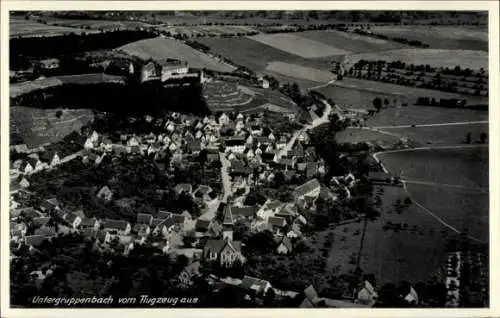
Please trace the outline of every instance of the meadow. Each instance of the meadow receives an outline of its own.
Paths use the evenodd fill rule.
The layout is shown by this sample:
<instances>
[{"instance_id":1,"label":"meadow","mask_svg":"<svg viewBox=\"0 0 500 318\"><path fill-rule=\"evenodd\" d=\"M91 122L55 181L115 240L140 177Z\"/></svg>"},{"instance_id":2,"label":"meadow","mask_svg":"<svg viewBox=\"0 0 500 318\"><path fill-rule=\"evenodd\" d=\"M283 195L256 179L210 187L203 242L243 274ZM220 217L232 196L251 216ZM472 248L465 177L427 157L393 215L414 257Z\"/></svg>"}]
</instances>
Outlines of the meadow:
<instances>
[{"instance_id":1,"label":"meadow","mask_svg":"<svg viewBox=\"0 0 500 318\"><path fill-rule=\"evenodd\" d=\"M11 144L13 139L18 141L18 143L24 143L30 148L34 148L47 143L53 143L61 140L67 135L74 131L78 131L83 126L93 121L94 117L91 109L45 109L26 107L10 107L10 124ZM57 116L58 111L62 112L60 117Z\"/></svg>"},{"instance_id":2,"label":"meadow","mask_svg":"<svg viewBox=\"0 0 500 318\"><path fill-rule=\"evenodd\" d=\"M324 31L308 31L297 33L300 37L322 43L333 47L340 48L349 52L353 53L376 52L403 48L407 48L408 46L391 41L369 37L353 33L349 33L333 30L328 30Z\"/></svg>"},{"instance_id":3,"label":"meadow","mask_svg":"<svg viewBox=\"0 0 500 318\"><path fill-rule=\"evenodd\" d=\"M378 97L383 98L388 98L392 103L394 96L389 93L383 93L373 92L365 90L359 90L355 88L347 87L342 87L334 84L326 86L314 90L324 95L325 97L330 98L337 104L345 108L365 109L369 110L371 109L375 109L373 105L373 100Z\"/></svg>"},{"instance_id":4,"label":"meadow","mask_svg":"<svg viewBox=\"0 0 500 318\"><path fill-rule=\"evenodd\" d=\"M77 27L59 26L52 25L40 23L36 21L32 20L28 20L16 18L11 18L9 21L9 34L10 38L19 37L30 37L53 36L62 35L71 33L80 34L84 32L87 33L97 32L98 31L86 30Z\"/></svg>"},{"instance_id":5,"label":"meadow","mask_svg":"<svg viewBox=\"0 0 500 318\"><path fill-rule=\"evenodd\" d=\"M306 58L317 58L338 55L343 55L351 53L344 49L327 45L323 43L311 40L294 33L280 33L278 34L259 34L248 38L276 48L280 50Z\"/></svg>"},{"instance_id":6,"label":"meadow","mask_svg":"<svg viewBox=\"0 0 500 318\"><path fill-rule=\"evenodd\" d=\"M290 77L306 80L322 83L326 83L334 79L334 75L328 71L289 63L278 61L273 62L269 63L265 70L270 72L284 75Z\"/></svg>"},{"instance_id":7,"label":"meadow","mask_svg":"<svg viewBox=\"0 0 500 318\"><path fill-rule=\"evenodd\" d=\"M345 143L368 142L374 142L379 141L377 142L396 141L400 139L398 137L387 134L366 129L354 128L348 128L336 134L335 137L336 141L340 143Z\"/></svg>"},{"instance_id":8,"label":"meadow","mask_svg":"<svg viewBox=\"0 0 500 318\"><path fill-rule=\"evenodd\" d=\"M477 28L453 26L420 26L416 27L408 26L374 26L370 28L373 33L385 35L391 37L403 37L409 40L417 40L430 45L430 48L441 49L460 50L462 49L488 51L488 32L486 28Z\"/></svg>"},{"instance_id":9,"label":"meadow","mask_svg":"<svg viewBox=\"0 0 500 318\"><path fill-rule=\"evenodd\" d=\"M488 53L483 51L478 51L462 49L461 50L431 49L424 49L413 48L409 49L402 49L376 52L353 54L348 56L349 63L355 63L360 60L383 60L389 62L398 60L406 63L410 63L416 65L429 65L435 67L444 67L453 68L458 65L463 69L468 68L475 70L479 70L481 68L488 69Z\"/></svg>"},{"instance_id":10,"label":"meadow","mask_svg":"<svg viewBox=\"0 0 500 318\"><path fill-rule=\"evenodd\" d=\"M479 123L475 124L457 125L426 127L391 128L384 128L385 131L396 134L402 137L407 137L423 146L432 145L440 146L445 145L464 144L466 141L466 134L471 132L471 140L473 143L478 141L482 132L488 133L489 128L487 123Z\"/></svg>"},{"instance_id":11,"label":"meadow","mask_svg":"<svg viewBox=\"0 0 500 318\"><path fill-rule=\"evenodd\" d=\"M487 146L475 146L467 148L446 149L412 150L399 152L380 154L379 157L388 170L396 172L403 170L404 178L408 180L429 182L454 185L471 188L487 188L489 181L488 150Z\"/></svg>"},{"instance_id":12,"label":"meadow","mask_svg":"<svg viewBox=\"0 0 500 318\"><path fill-rule=\"evenodd\" d=\"M156 37L158 38L147 39L133 42L116 49L118 51L123 51L129 54L146 60L149 59L160 60L169 58L172 59L179 59L188 62L190 67L197 68L205 68L222 72L232 72L236 67L223 63L219 62L207 55L192 48L178 40L168 38Z\"/></svg>"},{"instance_id":13,"label":"meadow","mask_svg":"<svg viewBox=\"0 0 500 318\"><path fill-rule=\"evenodd\" d=\"M361 251L360 266L364 273L370 273L375 274L378 286L388 283L396 284L401 281L417 282L427 280L446 260L446 243L454 234L433 218L414 205L404 208L398 213L395 207L396 200L403 202L407 197L406 191L402 187L386 186L375 186L374 193L382 198L381 217L374 221L368 221ZM342 273L353 271L361 245L361 240L363 229L363 221L336 226L333 230L334 236L334 241L330 252L328 266L332 269L336 268ZM406 224L408 228L399 230L383 228L388 222L395 224Z\"/></svg>"}]
</instances>

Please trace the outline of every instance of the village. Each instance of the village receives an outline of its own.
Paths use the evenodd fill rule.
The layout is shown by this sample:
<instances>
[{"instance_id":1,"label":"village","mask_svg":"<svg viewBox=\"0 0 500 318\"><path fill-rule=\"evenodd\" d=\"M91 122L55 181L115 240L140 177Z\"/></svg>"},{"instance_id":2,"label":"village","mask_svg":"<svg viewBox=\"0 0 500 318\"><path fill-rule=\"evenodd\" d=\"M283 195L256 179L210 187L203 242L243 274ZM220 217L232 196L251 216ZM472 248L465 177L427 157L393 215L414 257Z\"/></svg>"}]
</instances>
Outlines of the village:
<instances>
[{"instance_id":1,"label":"village","mask_svg":"<svg viewBox=\"0 0 500 318\"><path fill-rule=\"evenodd\" d=\"M348 198L357 181L352 174L334 177L329 184L321 184L319 179L325 175L325 162L316 156L313 145L309 145L309 132L305 129L279 135L270 127L263 124L265 114L245 115L238 113L223 113L202 118L172 112L167 118L128 118L132 122L140 120L162 132L145 134L123 133L108 135L87 129L83 134L73 134L72 146L25 154L24 158L11 163L11 177L14 181L11 186L11 249L12 257L24 250L36 253L44 241L70 234L80 235L93 244L95 251L102 253L118 253L126 256L138 246L149 246L157 249L158 253L175 257L182 255L190 261L180 277L188 286L199 273L199 266L204 262L215 262L222 267L244 266L246 258L242 250L242 236L235 233L237 225L243 224L249 228L250 235L269 231L274 238L276 255L292 254L296 245L307 238L303 232L309 221L299 211L314 211L316 199L336 201L339 197ZM218 167L218 181L207 184L178 183L173 189L175 196L187 196L201 208L199 217L186 210L175 213L161 208L153 213L136 212L135 220L87 217L84 203L81 209L71 210L57 197L44 198L39 205L30 205L37 194L30 191L30 180L42 172L56 171L72 161L78 161L90 169L123 157L128 158L144 157L153 159L165 174L174 174L178 166L200 161L205 168ZM312 286L307 289L303 307L363 307L375 305L377 293L368 281L364 281L352 300L335 300L318 297ZM272 285L258 277L246 276L238 280L220 277L221 281L238 286L258 297L263 297ZM94 194L97 200L106 203L121 200L115 194L118 189L103 183ZM50 274L50 270L34 272L33 279L42 281ZM257 199L250 199L251 194L262 189L272 190L267 196L259 195ZM302 291L280 291L281 295L296 295Z\"/></svg>"}]
</instances>

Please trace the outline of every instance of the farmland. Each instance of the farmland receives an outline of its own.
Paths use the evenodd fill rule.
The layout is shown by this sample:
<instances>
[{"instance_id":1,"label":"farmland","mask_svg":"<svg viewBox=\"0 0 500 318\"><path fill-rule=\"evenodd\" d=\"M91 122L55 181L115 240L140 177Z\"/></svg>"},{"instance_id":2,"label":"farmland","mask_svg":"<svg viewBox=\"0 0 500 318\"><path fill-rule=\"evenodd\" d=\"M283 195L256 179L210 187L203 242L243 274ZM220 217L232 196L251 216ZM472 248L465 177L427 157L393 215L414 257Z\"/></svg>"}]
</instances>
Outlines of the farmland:
<instances>
[{"instance_id":1,"label":"farmland","mask_svg":"<svg viewBox=\"0 0 500 318\"><path fill-rule=\"evenodd\" d=\"M415 65L428 65L436 67L446 67L453 68L458 65L462 68L469 68L474 70L478 70L481 68L488 69L488 53L483 51L465 50L426 49L400 49L398 50L394 50L378 52L354 54L348 56L349 63L354 63L360 60L383 60L389 62L399 60L406 63L411 63Z\"/></svg>"},{"instance_id":2,"label":"farmland","mask_svg":"<svg viewBox=\"0 0 500 318\"><path fill-rule=\"evenodd\" d=\"M314 41L294 34L281 33L279 34L261 34L250 37L251 39L276 48L280 50L306 58L317 58L338 55L344 55L350 53L349 51L343 49L330 46L323 43Z\"/></svg>"},{"instance_id":3,"label":"farmland","mask_svg":"<svg viewBox=\"0 0 500 318\"><path fill-rule=\"evenodd\" d=\"M10 98L16 97L36 90L67 84L92 84L105 83L122 82L124 81L122 77L100 73L96 73L92 74L88 74L70 75L51 77L39 79L32 81L10 84Z\"/></svg>"},{"instance_id":4,"label":"farmland","mask_svg":"<svg viewBox=\"0 0 500 318\"><path fill-rule=\"evenodd\" d=\"M78 130L83 126L94 120L93 115L91 110L87 109L78 109L72 110L64 109L44 109L25 107L10 107L10 122L11 144L13 140L19 141L16 143L25 143L31 148L37 147L46 143L51 143L59 141L72 132ZM56 115L59 110L63 112L59 118Z\"/></svg>"},{"instance_id":5,"label":"farmland","mask_svg":"<svg viewBox=\"0 0 500 318\"><path fill-rule=\"evenodd\" d=\"M251 39L246 37L239 37L237 38L207 38L197 39L197 41L211 48L212 51L229 59L239 65L247 67L257 72L264 70L270 62L275 61L287 62L307 66L321 68L328 68L329 62L322 59L306 59L295 54L284 51L271 46Z\"/></svg>"},{"instance_id":6,"label":"farmland","mask_svg":"<svg viewBox=\"0 0 500 318\"><path fill-rule=\"evenodd\" d=\"M117 49L119 51L123 51L133 56L136 56L142 59L153 59L158 60L170 58L183 60L188 62L190 67L197 68L205 68L217 71L226 72L230 72L234 70L234 67L217 61L211 57L201 52L197 51L180 41L168 38L157 37L157 38L142 40L130 43Z\"/></svg>"},{"instance_id":7,"label":"farmland","mask_svg":"<svg viewBox=\"0 0 500 318\"><path fill-rule=\"evenodd\" d=\"M387 98L392 101L395 97L389 93L383 94L384 93L373 92L365 90L359 90L355 88L347 87L343 87L333 84L334 85L329 85L316 90L327 98L331 98L335 103L347 108L368 109L374 109L373 100L378 97L383 98Z\"/></svg>"},{"instance_id":8,"label":"farmland","mask_svg":"<svg viewBox=\"0 0 500 318\"><path fill-rule=\"evenodd\" d=\"M62 35L72 33L79 34L85 32L87 33L96 31L80 29L82 28L63 26L58 26L40 23L36 21L14 18L9 20L9 33L11 38L20 37L30 37L51 36Z\"/></svg>"},{"instance_id":9,"label":"farmland","mask_svg":"<svg viewBox=\"0 0 500 318\"><path fill-rule=\"evenodd\" d=\"M247 26L241 25L225 25L221 26L211 25L202 25L198 26L164 26L158 27L159 31L168 32L173 35L185 35L189 37L204 36L208 35L211 36L232 35L253 33L254 32L258 32L255 28Z\"/></svg>"},{"instance_id":10,"label":"farmland","mask_svg":"<svg viewBox=\"0 0 500 318\"><path fill-rule=\"evenodd\" d=\"M422 145L426 145L430 144L435 145L443 145L462 144L466 142L466 133L471 133L471 141L474 142L478 141L482 132L488 133L489 128L487 123L478 123L476 124L457 125L439 126L411 127L403 128L384 128L385 131L404 137L406 137Z\"/></svg>"},{"instance_id":11,"label":"farmland","mask_svg":"<svg viewBox=\"0 0 500 318\"><path fill-rule=\"evenodd\" d=\"M445 250L447 241L453 234L441 224L414 205L402 209L401 213L396 212L394 205L398 198L402 203L407 196L404 188L391 186L376 186L374 192L381 197L383 203L381 216L378 220L368 222L361 255L360 266L365 273L373 273L377 278L377 284L394 283L404 280L411 282L416 282L428 279L437 268L442 265L446 258ZM361 244L361 233L363 229L363 222L337 225L333 232L335 236L332 248L329 257L329 264L331 268L339 267L340 272L348 272L353 270L355 266L355 260ZM406 223L408 228L399 230L389 229L383 229L387 222L398 224ZM378 189L383 189L381 195Z\"/></svg>"},{"instance_id":12,"label":"farmland","mask_svg":"<svg viewBox=\"0 0 500 318\"><path fill-rule=\"evenodd\" d=\"M298 33L300 37L319 42L327 45L345 50L353 53L376 52L398 49L407 47L405 45L385 40L373 38L356 34L333 30L329 30L325 31L309 31Z\"/></svg>"},{"instance_id":13,"label":"farmland","mask_svg":"<svg viewBox=\"0 0 500 318\"><path fill-rule=\"evenodd\" d=\"M441 49L460 50L462 49L488 51L488 33L486 28L474 28L443 26L420 26L417 28L409 26L375 26L370 28L373 33L385 35L391 37L403 37L409 40L417 40L430 45L430 48Z\"/></svg>"},{"instance_id":14,"label":"farmland","mask_svg":"<svg viewBox=\"0 0 500 318\"><path fill-rule=\"evenodd\" d=\"M322 83L327 83L333 79L333 74L328 71L304 66L297 65L279 61L275 61L268 64L265 70L271 72L285 75L285 76Z\"/></svg>"},{"instance_id":15,"label":"farmland","mask_svg":"<svg viewBox=\"0 0 500 318\"><path fill-rule=\"evenodd\" d=\"M348 128L338 133L337 133L335 137L337 142L342 143L370 142L378 141L381 142L387 142L396 141L400 139L393 135L374 131L366 129L354 128Z\"/></svg>"},{"instance_id":16,"label":"farmland","mask_svg":"<svg viewBox=\"0 0 500 318\"><path fill-rule=\"evenodd\" d=\"M116 21L106 20L70 19L48 18L50 19L46 19L48 25L74 28L85 29L85 33L89 30L98 30L103 31L116 30L133 29L147 27L152 26L143 22L135 21Z\"/></svg>"},{"instance_id":17,"label":"farmland","mask_svg":"<svg viewBox=\"0 0 500 318\"><path fill-rule=\"evenodd\" d=\"M414 150L381 154L379 157L388 170L396 172L403 170L404 178L410 180L431 182L445 184L449 184L473 188L484 188L488 187L488 147L471 147L473 148L450 149Z\"/></svg>"},{"instance_id":18,"label":"farmland","mask_svg":"<svg viewBox=\"0 0 500 318\"><path fill-rule=\"evenodd\" d=\"M451 99L449 98L464 99L467 101L467 105L488 105L488 98L483 96L478 96L464 95L455 93L451 93L428 89L419 88L394 84L349 78L347 78L340 81L336 81L334 85L346 88L355 89L361 91L366 91L378 94L390 94L394 96L399 96L405 99L409 105L414 105L418 97L426 97L439 99L444 98Z\"/></svg>"}]
</instances>

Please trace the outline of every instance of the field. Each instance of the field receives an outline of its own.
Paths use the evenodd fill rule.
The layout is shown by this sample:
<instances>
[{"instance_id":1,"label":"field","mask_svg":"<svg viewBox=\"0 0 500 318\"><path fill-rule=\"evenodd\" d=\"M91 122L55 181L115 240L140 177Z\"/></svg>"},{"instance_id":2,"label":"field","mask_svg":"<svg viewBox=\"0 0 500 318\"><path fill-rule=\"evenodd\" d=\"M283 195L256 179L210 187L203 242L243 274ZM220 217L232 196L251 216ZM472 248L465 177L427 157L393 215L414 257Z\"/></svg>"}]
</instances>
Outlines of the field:
<instances>
[{"instance_id":1,"label":"field","mask_svg":"<svg viewBox=\"0 0 500 318\"><path fill-rule=\"evenodd\" d=\"M339 48L334 47L302 37L295 34L282 33L278 34L261 34L250 37L251 39L276 48L280 50L306 58L317 58L338 55L343 55L351 53L349 51Z\"/></svg>"},{"instance_id":2,"label":"field","mask_svg":"<svg viewBox=\"0 0 500 318\"><path fill-rule=\"evenodd\" d=\"M413 87L367 80L363 80L351 78L346 78L341 81L336 81L334 85L345 88L347 88L379 94L389 94L407 101L410 106L415 103L418 97L426 97L439 99L444 98L450 99L451 98L464 99L467 101L467 105L488 105L488 98L483 96L476 96L445 92L434 90Z\"/></svg>"},{"instance_id":3,"label":"field","mask_svg":"<svg viewBox=\"0 0 500 318\"><path fill-rule=\"evenodd\" d=\"M435 145L443 145L462 144L466 142L466 133L471 133L471 138L472 142L478 141L481 133L484 132L488 133L489 129L488 124L477 123L479 124L455 125L443 126L396 128L385 128L384 130L390 133L393 133L400 136L409 138L423 146L430 144Z\"/></svg>"},{"instance_id":4,"label":"field","mask_svg":"<svg viewBox=\"0 0 500 318\"><path fill-rule=\"evenodd\" d=\"M235 63L249 68L257 72L264 70L270 62L277 61L292 63L310 67L325 68L329 68L329 61L322 59L306 59L297 55L290 53L251 39L246 37L240 37L236 38L204 38L195 40L211 48L214 52L223 56L229 59Z\"/></svg>"},{"instance_id":5,"label":"field","mask_svg":"<svg viewBox=\"0 0 500 318\"><path fill-rule=\"evenodd\" d=\"M326 97L330 98L337 104L341 106L346 108L367 109L375 109L373 105L373 100L378 97L390 99L392 101L394 97L390 93L385 94L377 93L369 91L363 90L359 90L355 88L345 87L341 87L337 85L329 85L315 90L322 94Z\"/></svg>"},{"instance_id":6,"label":"field","mask_svg":"<svg viewBox=\"0 0 500 318\"><path fill-rule=\"evenodd\" d=\"M383 192L380 196L383 202L382 213L380 218L374 221L368 222L361 252L360 268L366 273L371 273L375 274L378 286L388 283L396 284L403 280L414 282L422 281L428 279L436 269L446 261L445 247L447 241L453 234L441 224L414 205L404 208L400 215L394 207L396 200L403 202L407 195L403 188L390 186L376 186L375 192L383 188ZM333 231L335 237L329 257L329 264L331 268L339 267L340 272L348 272L353 270L355 266L355 260L361 245L361 234L363 230L363 222L337 226ZM403 230L383 229L387 222L398 224L406 223L409 227Z\"/></svg>"},{"instance_id":7,"label":"field","mask_svg":"<svg viewBox=\"0 0 500 318\"><path fill-rule=\"evenodd\" d=\"M488 51L488 31L484 28L474 28L442 26L420 26L417 28L409 26L375 26L371 28L372 33L381 34L391 37L403 37L409 40L417 40L430 45L430 48L443 49L464 49Z\"/></svg>"},{"instance_id":8,"label":"field","mask_svg":"<svg viewBox=\"0 0 500 318\"><path fill-rule=\"evenodd\" d=\"M123 21L101 20L91 20L85 19L81 20L77 19L70 19L48 18L47 23L51 25L55 25L63 27L67 27L85 29L85 31L92 30L100 30L133 29L152 26L143 22L135 21Z\"/></svg>"},{"instance_id":9,"label":"field","mask_svg":"<svg viewBox=\"0 0 500 318\"><path fill-rule=\"evenodd\" d=\"M479 70L481 68L488 69L488 53L483 51L465 50L426 49L401 49L397 50L394 50L378 52L354 54L348 56L349 63L354 63L360 60L374 60L395 61L399 60L403 62L410 63L417 65L430 65L436 67L446 67L453 68L458 65L463 69L468 68L475 70Z\"/></svg>"},{"instance_id":10,"label":"field","mask_svg":"<svg viewBox=\"0 0 500 318\"><path fill-rule=\"evenodd\" d=\"M234 34L243 33L258 32L255 28L247 26L241 25L225 25L221 26L209 25L201 25L199 26L169 26L159 27L158 29L165 32L169 32L173 35L180 34L185 34L190 37L201 35L208 35L219 36L225 34Z\"/></svg>"},{"instance_id":11,"label":"field","mask_svg":"<svg viewBox=\"0 0 500 318\"><path fill-rule=\"evenodd\" d=\"M335 137L336 141L340 143L345 143L368 142L373 142L377 141L384 142L396 141L400 139L390 135L370 130L357 128L348 128L336 134Z\"/></svg>"},{"instance_id":12,"label":"field","mask_svg":"<svg viewBox=\"0 0 500 318\"><path fill-rule=\"evenodd\" d=\"M170 58L183 60L188 62L190 67L197 68L205 68L217 71L226 72L232 72L235 68L227 64L218 62L209 56L190 47L180 41L167 38L157 37L157 38L141 40L128 44L117 49L118 50L143 59L153 59L158 60Z\"/></svg>"},{"instance_id":13,"label":"field","mask_svg":"<svg viewBox=\"0 0 500 318\"><path fill-rule=\"evenodd\" d=\"M397 172L403 169L404 179L462 186L470 188L487 188L489 183L488 176L489 171L488 162L488 147L474 147L473 148L451 149L416 150L382 154L379 157L388 170Z\"/></svg>"},{"instance_id":14,"label":"field","mask_svg":"<svg viewBox=\"0 0 500 318\"><path fill-rule=\"evenodd\" d=\"M40 22L15 18L9 20L9 32L10 38L17 37L29 37L52 36L61 35L65 34L74 33L79 34L84 32L87 33L95 32L96 31L86 30L74 27L57 26L39 23Z\"/></svg>"},{"instance_id":15,"label":"field","mask_svg":"<svg viewBox=\"0 0 500 318\"><path fill-rule=\"evenodd\" d=\"M328 30L326 31L309 31L298 33L300 37L319 42L327 45L345 50L353 53L376 52L398 49L407 47L408 46L391 41L373 38L356 34L333 30Z\"/></svg>"},{"instance_id":16,"label":"field","mask_svg":"<svg viewBox=\"0 0 500 318\"><path fill-rule=\"evenodd\" d=\"M26 107L10 107L10 124L11 144L23 143L27 144L31 149L47 143L51 143L59 141L72 132L78 130L83 126L94 120L92 111L87 109L64 110L60 109L42 109ZM62 110L61 118L57 118L56 113L58 110Z\"/></svg>"},{"instance_id":17,"label":"field","mask_svg":"<svg viewBox=\"0 0 500 318\"><path fill-rule=\"evenodd\" d=\"M123 82L123 77L119 76L109 75L101 73L93 73L95 74L90 74L70 75L51 77L24 82L11 84L10 87L10 98L15 97L40 89L44 89L50 87L57 86L65 84L95 84L100 83Z\"/></svg>"},{"instance_id":18,"label":"field","mask_svg":"<svg viewBox=\"0 0 500 318\"><path fill-rule=\"evenodd\" d=\"M268 64L266 71L285 75L285 76L312 81L323 83L326 83L333 80L333 74L328 71L289 63L279 61L275 61Z\"/></svg>"}]
</instances>

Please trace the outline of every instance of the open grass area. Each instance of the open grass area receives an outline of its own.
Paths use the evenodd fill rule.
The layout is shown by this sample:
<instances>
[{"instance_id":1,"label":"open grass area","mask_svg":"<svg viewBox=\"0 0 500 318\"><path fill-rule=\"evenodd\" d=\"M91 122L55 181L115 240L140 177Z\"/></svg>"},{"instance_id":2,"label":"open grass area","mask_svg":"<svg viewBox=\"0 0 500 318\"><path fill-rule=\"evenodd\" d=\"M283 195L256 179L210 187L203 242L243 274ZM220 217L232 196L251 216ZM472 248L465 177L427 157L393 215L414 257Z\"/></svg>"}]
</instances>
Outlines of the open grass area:
<instances>
[{"instance_id":1,"label":"open grass area","mask_svg":"<svg viewBox=\"0 0 500 318\"><path fill-rule=\"evenodd\" d=\"M67 84L87 84L110 83L116 82L123 83L124 81L123 77L101 73L93 73L91 74L86 74L70 75L58 76L43 78L31 81L16 83L10 85L10 97L15 97L37 90Z\"/></svg>"},{"instance_id":2,"label":"open grass area","mask_svg":"<svg viewBox=\"0 0 500 318\"><path fill-rule=\"evenodd\" d=\"M384 203L380 219L368 222L361 252L360 267L366 273L374 273L378 286L388 283L397 283L403 280L414 282L422 281L428 279L438 267L446 261L446 241L455 234L434 219L426 214L419 207L412 205L402 209L401 214L397 212L394 206L398 198L402 203L407 196L406 192L402 187L386 186L376 186L374 192L377 193L379 189L383 189L383 193L379 195ZM336 267L342 272L349 272L355 269L355 261L361 245L361 239L363 228L363 222L338 225L333 231L334 235L334 242L330 252L328 266L332 268ZM389 229L383 230L388 221L394 224L407 224L407 228L399 230Z\"/></svg>"},{"instance_id":3,"label":"open grass area","mask_svg":"<svg viewBox=\"0 0 500 318\"><path fill-rule=\"evenodd\" d=\"M10 107L10 132L12 144L23 143L27 144L29 148L34 148L44 144L56 142L61 140L67 135L74 131L78 131L83 126L94 120L93 112L88 109L77 109L73 110L65 109L43 109L27 107ZM55 115L60 110L63 112L59 118Z\"/></svg>"},{"instance_id":4,"label":"open grass area","mask_svg":"<svg viewBox=\"0 0 500 318\"><path fill-rule=\"evenodd\" d=\"M375 52L404 48L408 46L391 41L369 37L353 33L349 33L333 30L327 30L325 31L309 31L298 33L298 36L311 40L354 53Z\"/></svg>"},{"instance_id":5,"label":"open grass area","mask_svg":"<svg viewBox=\"0 0 500 318\"><path fill-rule=\"evenodd\" d=\"M265 70L271 72L285 75L285 76L312 81L323 83L326 83L332 80L334 77L332 73L328 71L289 63L279 61L275 61L268 64Z\"/></svg>"},{"instance_id":6,"label":"open grass area","mask_svg":"<svg viewBox=\"0 0 500 318\"><path fill-rule=\"evenodd\" d=\"M226 72L230 72L234 70L234 67L224 63L219 62L207 55L192 48L178 40L159 37L155 38L142 40L131 43L116 49L145 60L151 58L157 60L165 59L169 58L174 59L179 59L188 62L190 67L197 68L205 68L217 71Z\"/></svg>"},{"instance_id":7,"label":"open grass area","mask_svg":"<svg viewBox=\"0 0 500 318\"><path fill-rule=\"evenodd\" d=\"M448 98L465 99L468 105L488 105L488 98L483 96L476 96L445 92L434 90L413 87L375 81L357 79L353 78L345 78L340 81L336 81L334 85L345 88L356 89L360 91L366 91L378 94L389 94L401 98L402 101L406 101L408 105L412 105L416 103L418 97L426 97L438 99L443 98Z\"/></svg>"},{"instance_id":8,"label":"open grass area","mask_svg":"<svg viewBox=\"0 0 500 318\"><path fill-rule=\"evenodd\" d=\"M488 31L484 28L478 28L454 26L421 26L416 27L410 26L371 26L371 32L378 34L382 34L391 37L404 37L411 41L416 40L429 44L430 48L443 49L458 50L462 49L488 51Z\"/></svg>"},{"instance_id":9,"label":"open grass area","mask_svg":"<svg viewBox=\"0 0 500 318\"><path fill-rule=\"evenodd\" d=\"M367 142L385 142L396 141L400 139L398 137L387 134L366 129L354 128L348 128L336 134L335 137L336 141L340 143L346 143Z\"/></svg>"},{"instance_id":10,"label":"open grass area","mask_svg":"<svg viewBox=\"0 0 500 318\"><path fill-rule=\"evenodd\" d=\"M489 128L487 124L477 123L479 124L455 125L446 126L422 127L396 128L386 128L385 131L409 138L423 146L428 145L447 145L464 144L466 141L466 134L471 132L471 141L474 142L478 141L482 132L488 133Z\"/></svg>"},{"instance_id":11,"label":"open grass area","mask_svg":"<svg viewBox=\"0 0 500 318\"><path fill-rule=\"evenodd\" d=\"M386 98L392 101L395 97L393 95L373 92L364 90L359 90L355 88L345 87L341 87L337 85L333 84L334 85L329 85L316 90L317 91L327 97L332 99L335 103L341 106L346 108L367 109L375 109L373 105L373 100L378 97L382 98Z\"/></svg>"},{"instance_id":12,"label":"open grass area","mask_svg":"<svg viewBox=\"0 0 500 318\"><path fill-rule=\"evenodd\" d=\"M488 156L489 152L487 147L473 147L472 148L446 149L413 150L400 152L381 154L379 157L388 170L395 172L403 171L404 179L454 185L475 188L488 188L489 176Z\"/></svg>"},{"instance_id":13,"label":"open grass area","mask_svg":"<svg viewBox=\"0 0 500 318\"><path fill-rule=\"evenodd\" d=\"M337 47L330 46L323 43L311 40L300 36L300 35L284 33L279 33L277 34L260 34L250 37L251 39L276 48L280 50L306 58L315 58L349 54L350 51Z\"/></svg>"},{"instance_id":14,"label":"open grass area","mask_svg":"<svg viewBox=\"0 0 500 318\"><path fill-rule=\"evenodd\" d=\"M419 203L424 206L446 222L458 230L463 232L467 232L471 236L484 241L488 241L489 235L489 198L488 193L467 189L460 189L447 187L433 186L417 184L408 184L407 187L413 198Z\"/></svg>"},{"instance_id":15,"label":"open grass area","mask_svg":"<svg viewBox=\"0 0 500 318\"><path fill-rule=\"evenodd\" d=\"M87 33L97 32L98 31L86 30L77 27L59 26L52 25L40 23L36 21L32 20L28 20L16 18L11 18L9 21L9 34L10 38L21 37L31 37L50 36L54 36L67 34L72 33L80 34L84 32Z\"/></svg>"},{"instance_id":16,"label":"open grass area","mask_svg":"<svg viewBox=\"0 0 500 318\"><path fill-rule=\"evenodd\" d=\"M466 50L467 49L457 50L433 49L423 49L414 48L410 49L402 49L379 52L353 54L348 57L349 64L354 63L360 60L373 60L371 61L383 60L389 62L399 60L406 63L411 63L417 65L429 65L435 67L444 67L453 68L458 65L463 69L468 68L475 70L479 70L481 68L488 69L488 53L484 51Z\"/></svg>"}]
</instances>

